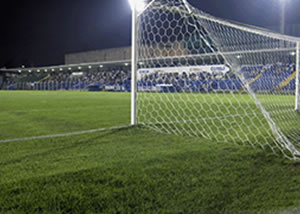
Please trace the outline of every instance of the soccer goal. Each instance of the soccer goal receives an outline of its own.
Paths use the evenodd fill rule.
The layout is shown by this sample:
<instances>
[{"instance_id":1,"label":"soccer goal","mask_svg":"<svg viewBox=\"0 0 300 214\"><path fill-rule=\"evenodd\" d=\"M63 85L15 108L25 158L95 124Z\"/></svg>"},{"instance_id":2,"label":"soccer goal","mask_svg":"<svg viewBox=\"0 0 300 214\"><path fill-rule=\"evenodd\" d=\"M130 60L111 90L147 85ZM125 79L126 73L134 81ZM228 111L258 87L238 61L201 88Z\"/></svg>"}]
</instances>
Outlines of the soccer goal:
<instances>
[{"instance_id":1,"label":"soccer goal","mask_svg":"<svg viewBox=\"0 0 300 214\"><path fill-rule=\"evenodd\" d=\"M265 149L272 149L276 154L281 153L286 157L295 160L300 158L300 117L298 113L299 105L299 38L279 34L255 27L216 18L197 9L184 0L154 0L149 2L142 12L134 11L133 26L132 101L132 124L140 124L160 132L173 134L206 138L214 142L229 142L240 144L258 145Z\"/></svg>"}]
</instances>

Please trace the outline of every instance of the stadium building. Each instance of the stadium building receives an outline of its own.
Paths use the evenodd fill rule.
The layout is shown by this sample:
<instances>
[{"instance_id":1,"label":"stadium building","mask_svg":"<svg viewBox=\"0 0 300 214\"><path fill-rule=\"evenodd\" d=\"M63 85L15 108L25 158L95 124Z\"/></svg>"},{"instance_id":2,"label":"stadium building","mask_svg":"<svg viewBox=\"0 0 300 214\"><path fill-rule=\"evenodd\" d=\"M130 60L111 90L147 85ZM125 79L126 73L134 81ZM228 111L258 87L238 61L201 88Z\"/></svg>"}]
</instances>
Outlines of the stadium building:
<instances>
[{"instance_id":1,"label":"stadium building","mask_svg":"<svg viewBox=\"0 0 300 214\"><path fill-rule=\"evenodd\" d=\"M6 69L4 68L0 69L0 88L8 90L97 90L104 89L111 90L130 90L130 67L131 47L122 47L120 48L116 48L69 54L65 55L65 65L59 65L28 68L20 68ZM126 89L125 88L125 82L123 86L114 88L109 80L114 80L126 81ZM92 80L99 80L98 85ZM100 80L102 77L102 83Z\"/></svg>"}]
</instances>

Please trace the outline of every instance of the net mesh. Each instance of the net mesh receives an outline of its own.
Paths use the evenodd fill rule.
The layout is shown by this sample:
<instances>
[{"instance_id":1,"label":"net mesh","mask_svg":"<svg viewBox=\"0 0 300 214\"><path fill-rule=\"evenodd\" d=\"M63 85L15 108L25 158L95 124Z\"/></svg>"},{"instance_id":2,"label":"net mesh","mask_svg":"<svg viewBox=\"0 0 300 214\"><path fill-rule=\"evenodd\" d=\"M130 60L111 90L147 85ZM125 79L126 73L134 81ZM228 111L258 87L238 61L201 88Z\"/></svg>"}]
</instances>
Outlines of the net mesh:
<instances>
[{"instance_id":1,"label":"net mesh","mask_svg":"<svg viewBox=\"0 0 300 214\"><path fill-rule=\"evenodd\" d=\"M258 145L265 149L272 149L276 154L281 153L286 157L292 159L299 159L300 152L300 118L295 108L296 87L297 39L277 34L264 30L219 19L205 13L193 7L184 0L159 0L151 2L148 6L138 17L138 27L137 39L139 68L137 75L137 122L160 132L206 138L214 142L230 142L242 144Z\"/></svg>"}]
</instances>

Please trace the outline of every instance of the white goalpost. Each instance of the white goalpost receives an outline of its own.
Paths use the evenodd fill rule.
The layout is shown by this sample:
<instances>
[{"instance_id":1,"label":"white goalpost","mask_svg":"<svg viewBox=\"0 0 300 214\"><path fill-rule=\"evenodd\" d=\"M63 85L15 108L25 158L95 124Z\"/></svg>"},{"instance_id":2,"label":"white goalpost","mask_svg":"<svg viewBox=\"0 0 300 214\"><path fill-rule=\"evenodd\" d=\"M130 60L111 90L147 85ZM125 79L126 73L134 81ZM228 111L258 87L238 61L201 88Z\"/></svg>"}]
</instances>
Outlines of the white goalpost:
<instances>
[{"instance_id":1,"label":"white goalpost","mask_svg":"<svg viewBox=\"0 0 300 214\"><path fill-rule=\"evenodd\" d=\"M131 53L132 57L131 62L132 60L131 67L131 125L136 125L136 100L137 92L136 87L137 87L136 83L137 65L137 28L138 22L137 24L138 16L138 11L136 7L136 3L133 1L131 1L132 13L132 36Z\"/></svg>"},{"instance_id":2,"label":"white goalpost","mask_svg":"<svg viewBox=\"0 0 300 214\"><path fill-rule=\"evenodd\" d=\"M159 132L187 136L206 138L214 142L229 142L239 144L258 145L264 149L271 149L275 154L282 153L286 158L296 160L300 159L300 117L298 113L299 105L299 69L300 39L295 37L275 33L264 29L220 19L203 12L192 6L185 0L167 0L137 1L131 0L132 10L132 75L131 108L131 125L143 125Z\"/></svg>"}]
</instances>

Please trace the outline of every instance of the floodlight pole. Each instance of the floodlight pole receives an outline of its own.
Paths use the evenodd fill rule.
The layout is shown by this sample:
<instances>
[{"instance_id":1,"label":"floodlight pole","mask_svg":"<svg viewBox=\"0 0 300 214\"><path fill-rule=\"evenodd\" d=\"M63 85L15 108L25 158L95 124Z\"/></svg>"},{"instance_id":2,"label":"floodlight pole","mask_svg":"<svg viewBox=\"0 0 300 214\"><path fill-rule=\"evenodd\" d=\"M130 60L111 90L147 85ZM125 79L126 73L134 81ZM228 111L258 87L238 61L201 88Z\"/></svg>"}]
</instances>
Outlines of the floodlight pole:
<instances>
[{"instance_id":1,"label":"floodlight pole","mask_svg":"<svg viewBox=\"0 0 300 214\"><path fill-rule=\"evenodd\" d=\"M296 88L295 97L296 95L295 106L295 110L298 111L299 109L299 71L300 65L299 67L300 59L300 41L297 42L296 57L296 77L295 82Z\"/></svg>"},{"instance_id":2,"label":"floodlight pole","mask_svg":"<svg viewBox=\"0 0 300 214\"><path fill-rule=\"evenodd\" d=\"M137 76L137 20L138 14L136 9L133 5L132 10L132 33L131 38L132 36L132 40L131 49L132 47L131 54L131 125L136 125L137 123L137 111L136 107L137 91L137 80L136 82Z\"/></svg>"}]
</instances>

